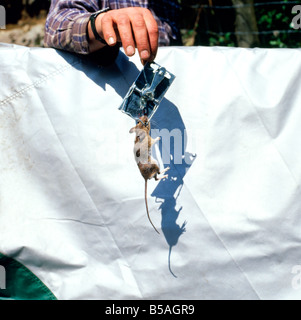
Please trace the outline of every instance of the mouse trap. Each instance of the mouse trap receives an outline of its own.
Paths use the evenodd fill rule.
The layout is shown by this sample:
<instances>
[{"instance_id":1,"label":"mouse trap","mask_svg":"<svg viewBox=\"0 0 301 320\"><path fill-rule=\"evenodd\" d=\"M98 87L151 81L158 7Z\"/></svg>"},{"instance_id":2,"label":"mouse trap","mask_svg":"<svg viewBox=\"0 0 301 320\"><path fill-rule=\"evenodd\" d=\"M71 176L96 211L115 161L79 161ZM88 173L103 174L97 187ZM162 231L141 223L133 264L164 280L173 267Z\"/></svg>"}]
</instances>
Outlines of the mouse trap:
<instances>
[{"instance_id":1,"label":"mouse trap","mask_svg":"<svg viewBox=\"0 0 301 320\"><path fill-rule=\"evenodd\" d=\"M130 88L124 99L122 104L119 109L137 121L141 116L146 115L148 118L150 120L156 111L166 92L172 83L175 78L175 76L169 72L163 67L153 62L150 63L148 62L141 71L136 79Z\"/></svg>"}]
</instances>

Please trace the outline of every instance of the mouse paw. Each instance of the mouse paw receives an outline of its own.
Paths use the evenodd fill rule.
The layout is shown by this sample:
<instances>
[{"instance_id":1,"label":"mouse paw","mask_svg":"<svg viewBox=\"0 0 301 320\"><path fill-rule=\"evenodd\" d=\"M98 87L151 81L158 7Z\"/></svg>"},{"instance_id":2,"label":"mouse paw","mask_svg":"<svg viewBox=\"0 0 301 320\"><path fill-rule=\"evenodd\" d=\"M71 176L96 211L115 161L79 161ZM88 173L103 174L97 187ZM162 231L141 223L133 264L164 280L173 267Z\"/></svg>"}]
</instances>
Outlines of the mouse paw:
<instances>
[{"instance_id":1,"label":"mouse paw","mask_svg":"<svg viewBox=\"0 0 301 320\"><path fill-rule=\"evenodd\" d=\"M162 179L167 179L168 177L168 175L165 175L160 178Z\"/></svg>"},{"instance_id":2,"label":"mouse paw","mask_svg":"<svg viewBox=\"0 0 301 320\"><path fill-rule=\"evenodd\" d=\"M169 167L166 168L160 172L160 174L164 174L166 172L171 168Z\"/></svg>"}]
</instances>

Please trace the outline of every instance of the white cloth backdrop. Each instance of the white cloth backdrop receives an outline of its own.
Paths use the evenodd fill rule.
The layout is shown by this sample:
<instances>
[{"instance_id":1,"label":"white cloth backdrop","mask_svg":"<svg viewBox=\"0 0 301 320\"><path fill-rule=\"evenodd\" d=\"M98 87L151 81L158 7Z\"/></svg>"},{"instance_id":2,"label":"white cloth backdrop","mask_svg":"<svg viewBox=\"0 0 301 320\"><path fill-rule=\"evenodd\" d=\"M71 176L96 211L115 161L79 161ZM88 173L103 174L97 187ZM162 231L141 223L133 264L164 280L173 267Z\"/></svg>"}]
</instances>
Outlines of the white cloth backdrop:
<instances>
[{"instance_id":1,"label":"white cloth backdrop","mask_svg":"<svg viewBox=\"0 0 301 320\"><path fill-rule=\"evenodd\" d=\"M121 51L115 65L108 68L100 68L71 54L50 49L21 47L2 44L0 50L0 251L20 261L39 277L59 299L301 299L300 277L297 266L301 264L301 146L301 49L247 49L212 47L178 47L160 48L156 62L177 76L153 118L153 128L160 133L171 133L170 146L160 142L155 153L160 162L171 167L168 180L148 183L148 199L151 216L161 235L154 231L146 216L144 200L144 182L134 161L133 150L134 136L128 133L135 121L117 109L142 66L137 56L129 60ZM157 155L162 151L163 160Z\"/></svg>"}]
</instances>

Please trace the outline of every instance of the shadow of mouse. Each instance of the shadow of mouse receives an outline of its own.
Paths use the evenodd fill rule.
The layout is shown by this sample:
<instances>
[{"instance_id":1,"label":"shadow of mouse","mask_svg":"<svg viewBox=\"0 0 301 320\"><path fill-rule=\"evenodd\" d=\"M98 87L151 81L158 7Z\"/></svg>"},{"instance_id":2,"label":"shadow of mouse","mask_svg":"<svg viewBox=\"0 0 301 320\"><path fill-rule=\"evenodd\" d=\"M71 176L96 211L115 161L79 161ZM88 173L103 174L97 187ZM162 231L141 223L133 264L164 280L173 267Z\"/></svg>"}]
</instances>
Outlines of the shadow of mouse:
<instances>
[{"instance_id":1,"label":"shadow of mouse","mask_svg":"<svg viewBox=\"0 0 301 320\"><path fill-rule=\"evenodd\" d=\"M176 223L179 215L183 207L180 207L177 211L176 206L176 200L173 196L160 201L156 200L156 202L160 202L161 204L159 208L161 211L162 218L161 227L166 240L169 246L168 263L168 267L171 274L176 278L178 277L173 273L171 267L171 255L172 247L176 246L181 235L186 231L186 227L187 221L184 221L181 226Z\"/></svg>"},{"instance_id":2,"label":"shadow of mouse","mask_svg":"<svg viewBox=\"0 0 301 320\"><path fill-rule=\"evenodd\" d=\"M177 245L180 237L186 230L187 220L180 224L176 223L183 209L183 206L178 207L178 202L184 183L184 177L194 161L196 156L191 153L186 151L187 143L187 134L184 123L177 107L167 99L163 99L159 108L153 118L153 129L151 133L153 139L160 136L159 144L159 148L163 165L170 167L168 174L168 178L160 181L151 196L156 198L154 202L160 203L159 210L161 210L161 228L169 248L168 259L168 267L171 274L176 278L176 276L172 270L171 265L171 249Z\"/></svg>"}]
</instances>

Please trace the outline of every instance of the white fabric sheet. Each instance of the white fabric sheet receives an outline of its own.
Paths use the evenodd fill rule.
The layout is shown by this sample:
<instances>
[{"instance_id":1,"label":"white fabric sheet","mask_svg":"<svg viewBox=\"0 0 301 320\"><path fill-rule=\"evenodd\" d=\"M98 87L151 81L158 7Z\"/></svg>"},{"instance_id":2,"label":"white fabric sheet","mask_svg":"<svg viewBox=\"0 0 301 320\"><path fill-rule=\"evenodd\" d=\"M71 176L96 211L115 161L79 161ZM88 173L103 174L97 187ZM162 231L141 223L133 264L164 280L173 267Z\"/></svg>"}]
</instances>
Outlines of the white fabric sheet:
<instances>
[{"instance_id":1,"label":"white fabric sheet","mask_svg":"<svg viewBox=\"0 0 301 320\"><path fill-rule=\"evenodd\" d=\"M137 56L129 60L121 52L115 65L108 68L98 68L74 55L50 49L20 47L2 44L0 50L0 251L23 263L42 280L59 299L301 299L299 266L301 262L301 196L300 192L301 172L301 49L257 49L185 47L160 48L156 62L177 76L153 118L153 128L162 134L172 133L170 144L159 143L154 153L162 165L171 167L168 180L148 183L148 202L152 219L161 234L156 233L147 219L144 201L144 182L134 161L133 150L134 136L128 133L135 122L117 109L142 66Z\"/></svg>"}]
</instances>

